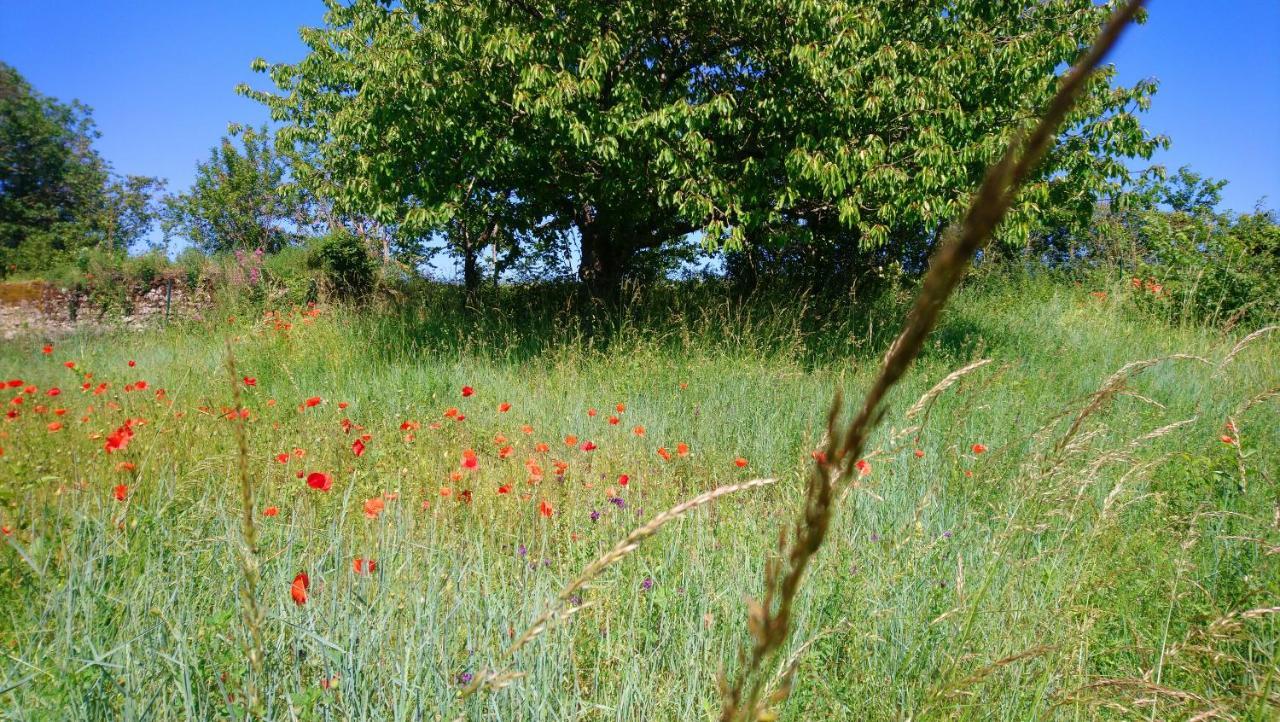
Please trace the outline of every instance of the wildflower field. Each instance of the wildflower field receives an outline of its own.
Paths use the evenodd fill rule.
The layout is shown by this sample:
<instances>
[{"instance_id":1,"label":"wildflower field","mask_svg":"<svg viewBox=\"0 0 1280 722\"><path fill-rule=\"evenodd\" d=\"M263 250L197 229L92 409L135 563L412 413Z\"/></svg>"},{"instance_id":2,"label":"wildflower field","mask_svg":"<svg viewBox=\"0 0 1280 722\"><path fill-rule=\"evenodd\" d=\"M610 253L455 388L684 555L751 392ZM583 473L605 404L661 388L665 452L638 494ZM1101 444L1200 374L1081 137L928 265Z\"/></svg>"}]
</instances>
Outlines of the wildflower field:
<instances>
[{"instance_id":1,"label":"wildflower field","mask_svg":"<svg viewBox=\"0 0 1280 722\"><path fill-rule=\"evenodd\" d=\"M0 425L0 717L18 720L163 719L449 720L706 720L720 716L719 674L732 680L750 643L747 616L783 530L800 518L806 475L822 449L826 410L834 394L861 395L891 337L876 316L808 327L796 309L661 305L603 321L609 332L583 336L565 317L517 318L514 311L467 314L432 307L377 313L327 305L263 310L232 306L155 332L8 341L0 351L6 417ZM889 403L796 598L791 641L767 672L778 719L1274 719L1280 708L1280 412L1280 333L1173 327L1135 309L1127 282L1099 290L1026 281L966 287ZM662 513L696 498L679 516Z\"/></svg>"}]
</instances>

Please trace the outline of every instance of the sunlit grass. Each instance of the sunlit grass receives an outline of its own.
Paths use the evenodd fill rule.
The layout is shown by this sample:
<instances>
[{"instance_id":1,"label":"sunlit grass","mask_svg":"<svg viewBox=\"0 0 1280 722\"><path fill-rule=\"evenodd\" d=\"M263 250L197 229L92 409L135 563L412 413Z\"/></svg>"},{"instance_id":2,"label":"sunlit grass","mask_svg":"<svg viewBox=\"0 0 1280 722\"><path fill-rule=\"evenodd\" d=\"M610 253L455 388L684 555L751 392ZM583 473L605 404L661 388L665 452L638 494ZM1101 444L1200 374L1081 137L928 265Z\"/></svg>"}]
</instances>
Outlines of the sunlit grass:
<instances>
[{"instance_id":1,"label":"sunlit grass","mask_svg":"<svg viewBox=\"0 0 1280 722\"><path fill-rule=\"evenodd\" d=\"M278 319L234 309L212 321L143 334L61 339L47 356L38 338L0 349L0 375L38 387L0 427L0 520L10 531L0 567L0 708L15 719L203 719L241 716L248 667L240 600L240 500L224 342L231 337L243 385L259 547L265 655L261 715L274 719L712 719L719 710L715 678L745 639L745 598L760 591L763 562L794 509L834 391L856 395L874 370L888 317L811 323L785 307L692 307L649 302L590 342L561 315L507 310L473 316L434 306L399 314L281 309ZM1217 365L1244 333L1169 327L1130 311L1119 287L1105 299L1036 282L989 284L963 292L924 356L900 388L868 455L871 472L845 500L799 604L795 644L832 629L805 652L785 719L1178 717L1217 707L1239 718L1269 719L1278 706L1276 615L1256 614L1228 635L1212 623L1232 613L1280 605L1280 532L1273 523L1280 455L1275 399L1243 405L1280 383L1278 335L1261 337L1220 371ZM651 516L716 485L776 476L779 483L728 497L669 524L580 594L584 608L504 662L498 656L585 565ZM1074 441L1057 449L1071 422L1104 380L1127 362L1178 353L1209 361L1166 360L1143 371L1084 421ZM978 358L994 359L940 396L913 433L902 411L951 371ZM525 675L504 689L457 701L470 675L492 667ZM126 450L105 453L105 437L129 418L143 418ZM294 604L289 585L304 570L311 578L306 605ZM327 494L296 477L316 470L334 476ZM377 560L373 574L357 574L354 558ZM66 408L61 431L48 431L54 408ZM1148 440L1146 433L1185 419L1195 420ZM478 469L462 468L464 449L476 451ZM386 503L375 519L363 511L371 498ZM351 444L367 433L366 451L357 458ZM531 485L530 458L544 473Z\"/></svg>"}]
</instances>

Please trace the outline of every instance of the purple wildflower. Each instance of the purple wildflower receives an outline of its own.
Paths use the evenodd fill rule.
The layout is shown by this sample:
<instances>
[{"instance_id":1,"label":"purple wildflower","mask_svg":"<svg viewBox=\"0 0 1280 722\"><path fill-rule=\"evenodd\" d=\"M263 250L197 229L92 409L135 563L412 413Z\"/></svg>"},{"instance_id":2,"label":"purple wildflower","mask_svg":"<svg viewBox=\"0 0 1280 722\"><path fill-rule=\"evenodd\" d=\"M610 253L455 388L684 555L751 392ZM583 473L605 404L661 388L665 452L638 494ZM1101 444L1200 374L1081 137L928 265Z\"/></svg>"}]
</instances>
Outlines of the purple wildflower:
<instances>
[{"instance_id":1,"label":"purple wildflower","mask_svg":"<svg viewBox=\"0 0 1280 722\"><path fill-rule=\"evenodd\" d=\"M601 513L597 510L593 510L590 514L591 521L594 522L598 521Z\"/></svg>"},{"instance_id":2,"label":"purple wildflower","mask_svg":"<svg viewBox=\"0 0 1280 722\"><path fill-rule=\"evenodd\" d=\"M643 590L647 591L651 589L653 585L653 581L651 577L646 576L646 578L642 581L641 586Z\"/></svg>"}]
</instances>

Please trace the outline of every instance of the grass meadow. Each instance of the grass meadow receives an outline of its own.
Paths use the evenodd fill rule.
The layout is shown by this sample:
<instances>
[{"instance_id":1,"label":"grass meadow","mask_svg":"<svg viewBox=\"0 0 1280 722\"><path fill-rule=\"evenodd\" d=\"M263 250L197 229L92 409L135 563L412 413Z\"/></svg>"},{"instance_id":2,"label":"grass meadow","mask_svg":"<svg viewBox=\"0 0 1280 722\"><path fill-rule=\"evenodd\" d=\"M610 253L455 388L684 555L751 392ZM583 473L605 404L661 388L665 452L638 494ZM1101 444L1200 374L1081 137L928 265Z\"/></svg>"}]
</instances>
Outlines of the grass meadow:
<instances>
[{"instance_id":1,"label":"grass meadow","mask_svg":"<svg viewBox=\"0 0 1280 722\"><path fill-rule=\"evenodd\" d=\"M248 701L260 718L282 720L715 720L721 713L717 674L736 670L747 637L747 599L761 595L765 563L796 514L833 394L860 397L902 316L902 301L890 297L853 315L795 304L686 303L658 292L584 335L568 312L518 299L470 314L440 296L384 310L220 307L204 321L115 335L17 340L0 346L0 381L9 379L0 431L0 717L16 720L244 719ZM792 638L776 674L791 696L775 707L778 720L1275 719L1280 712L1280 334L1171 325L1138 308L1127 283L1095 287L1028 279L980 279L961 290L917 364L893 392L855 487L841 499L830 533L799 594ZM589 563L655 515L706 491L755 479L777 480L726 494L671 521L571 594L564 614L509 656L505 652ZM249 481L256 555L246 554L241 464ZM505 687L462 694L484 670L513 673Z\"/></svg>"}]
</instances>

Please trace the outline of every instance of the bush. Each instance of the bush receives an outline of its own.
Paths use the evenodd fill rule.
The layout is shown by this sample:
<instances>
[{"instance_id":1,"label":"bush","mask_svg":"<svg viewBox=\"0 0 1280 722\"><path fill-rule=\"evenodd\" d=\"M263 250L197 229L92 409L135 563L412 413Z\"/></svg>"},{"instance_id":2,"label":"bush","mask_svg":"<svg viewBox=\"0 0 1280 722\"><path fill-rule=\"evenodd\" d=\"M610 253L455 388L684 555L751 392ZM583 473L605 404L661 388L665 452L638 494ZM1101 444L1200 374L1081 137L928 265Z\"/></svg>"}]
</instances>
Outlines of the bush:
<instances>
[{"instance_id":1,"label":"bush","mask_svg":"<svg viewBox=\"0 0 1280 722\"><path fill-rule=\"evenodd\" d=\"M338 297L350 300L363 300L373 292L377 282L377 263L361 240L353 235L343 231L335 231L320 237L311 244L307 266L321 273L328 292Z\"/></svg>"}]
</instances>

